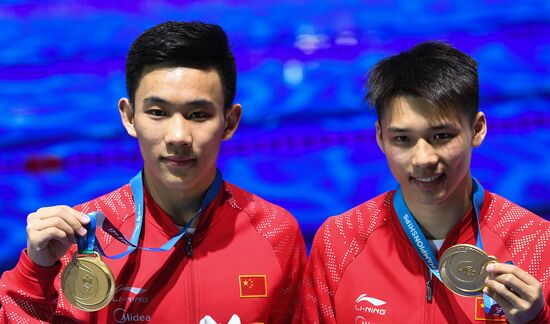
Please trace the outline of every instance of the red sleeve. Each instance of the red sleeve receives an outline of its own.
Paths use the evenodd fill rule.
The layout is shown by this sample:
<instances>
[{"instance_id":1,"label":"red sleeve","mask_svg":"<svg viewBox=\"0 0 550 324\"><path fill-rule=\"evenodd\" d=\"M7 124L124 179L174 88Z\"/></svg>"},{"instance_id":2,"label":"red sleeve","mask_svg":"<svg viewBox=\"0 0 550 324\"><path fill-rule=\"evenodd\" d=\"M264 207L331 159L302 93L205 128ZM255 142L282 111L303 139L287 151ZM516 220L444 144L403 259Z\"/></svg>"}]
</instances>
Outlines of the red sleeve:
<instances>
[{"instance_id":1,"label":"red sleeve","mask_svg":"<svg viewBox=\"0 0 550 324\"><path fill-rule=\"evenodd\" d=\"M301 294L301 300L303 300L302 323L336 323L337 319L335 298L340 281L350 263L363 251L371 234L379 228L386 224L391 214L393 192L386 192L340 215L330 217L325 221L317 232L313 241L309 259L305 270Z\"/></svg>"},{"instance_id":2,"label":"red sleeve","mask_svg":"<svg viewBox=\"0 0 550 324\"><path fill-rule=\"evenodd\" d=\"M315 236L312 246L309 259L305 270L301 294L301 300L303 304L302 315L302 323L336 323L334 300L335 289L334 280L330 278L330 272L328 267L330 260L327 252L326 239L330 237L329 226L330 218L319 230Z\"/></svg>"},{"instance_id":3,"label":"red sleeve","mask_svg":"<svg viewBox=\"0 0 550 324\"><path fill-rule=\"evenodd\" d=\"M282 284L279 296L273 306L270 318L268 323L290 323L294 314L298 314L300 310L300 305L298 301L299 292L299 288L306 262L307 256L304 240L299 227L295 219L289 213L285 222L288 226L285 234L271 240L276 255L277 255L283 276Z\"/></svg>"},{"instance_id":4,"label":"red sleeve","mask_svg":"<svg viewBox=\"0 0 550 324\"><path fill-rule=\"evenodd\" d=\"M71 322L77 321L77 315L81 321L85 318L85 313L77 311L77 314L71 314L69 310L63 309L58 302L60 297L59 289L59 277L62 264L59 260L55 265L49 267L43 267L33 263L27 255L26 250L23 250L19 260L15 268L9 271L4 272L0 280L0 323L40 323L56 321Z\"/></svg>"}]
</instances>

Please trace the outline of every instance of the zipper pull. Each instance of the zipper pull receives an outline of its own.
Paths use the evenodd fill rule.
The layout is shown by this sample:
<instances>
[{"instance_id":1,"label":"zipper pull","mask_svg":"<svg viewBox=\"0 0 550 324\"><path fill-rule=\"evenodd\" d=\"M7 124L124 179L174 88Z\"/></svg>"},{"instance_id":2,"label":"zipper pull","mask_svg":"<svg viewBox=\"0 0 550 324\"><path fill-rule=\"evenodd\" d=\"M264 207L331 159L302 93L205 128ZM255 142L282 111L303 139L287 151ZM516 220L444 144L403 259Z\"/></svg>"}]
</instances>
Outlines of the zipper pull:
<instances>
[{"instance_id":1,"label":"zipper pull","mask_svg":"<svg viewBox=\"0 0 550 324\"><path fill-rule=\"evenodd\" d=\"M433 295L432 286L432 274L430 270L429 274L429 278L426 282L426 299L429 304L430 302L431 304Z\"/></svg>"},{"instance_id":2,"label":"zipper pull","mask_svg":"<svg viewBox=\"0 0 550 324\"><path fill-rule=\"evenodd\" d=\"M186 252L189 257L192 257L193 255L193 244L191 235L187 234L186 236L185 234L185 239L186 243L185 246Z\"/></svg>"}]
</instances>

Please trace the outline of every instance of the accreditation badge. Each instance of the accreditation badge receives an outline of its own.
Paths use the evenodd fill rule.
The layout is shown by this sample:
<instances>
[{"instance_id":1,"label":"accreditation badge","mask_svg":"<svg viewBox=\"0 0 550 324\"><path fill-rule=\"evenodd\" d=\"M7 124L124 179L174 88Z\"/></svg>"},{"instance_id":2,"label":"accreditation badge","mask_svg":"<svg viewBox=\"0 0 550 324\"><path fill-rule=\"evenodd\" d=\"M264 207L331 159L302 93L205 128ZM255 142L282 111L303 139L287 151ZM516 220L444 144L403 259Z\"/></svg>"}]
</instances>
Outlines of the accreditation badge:
<instances>
[{"instance_id":1,"label":"accreditation badge","mask_svg":"<svg viewBox=\"0 0 550 324\"><path fill-rule=\"evenodd\" d=\"M113 274L107 265L101 260L100 255L96 252L89 254L81 254L77 253L73 254L72 259L63 270L61 278L62 284L62 291L69 302L78 309L88 312L98 311L107 305L113 299L115 288L115 282Z\"/></svg>"},{"instance_id":2,"label":"accreditation badge","mask_svg":"<svg viewBox=\"0 0 550 324\"><path fill-rule=\"evenodd\" d=\"M482 295L482 291L485 286L485 280L488 276L486 268L489 263L495 263L499 261L493 256L488 256L484 251L476 246L467 244L459 244L451 247L445 251L441 257L439 264L439 271L442 281L448 289L459 295L470 297Z\"/></svg>"}]
</instances>

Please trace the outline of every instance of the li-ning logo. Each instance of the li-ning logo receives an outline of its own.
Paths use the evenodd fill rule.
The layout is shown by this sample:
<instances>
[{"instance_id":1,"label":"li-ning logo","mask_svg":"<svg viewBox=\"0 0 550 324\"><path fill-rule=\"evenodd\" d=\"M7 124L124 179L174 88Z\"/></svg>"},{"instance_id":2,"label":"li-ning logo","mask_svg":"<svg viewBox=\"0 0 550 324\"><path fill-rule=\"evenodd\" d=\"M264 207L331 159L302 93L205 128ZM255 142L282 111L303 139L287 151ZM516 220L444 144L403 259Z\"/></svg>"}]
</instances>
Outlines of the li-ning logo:
<instances>
[{"instance_id":1,"label":"li-ning logo","mask_svg":"<svg viewBox=\"0 0 550 324\"><path fill-rule=\"evenodd\" d=\"M120 285L116 288L115 293L115 297L112 301L118 302L120 301L125 302L125 301L137 303L148 303L148 299L150 299L146 296L122 296L118 297L119 293L125 291L127 291L134 295L139 295L144 293L148 290L146 289L135 287L130 287L122 285Z\"/></svg>"},{"instance_id":2,"label":"li-ning logo","mask_svg":"<svg viewBox=\"0 0 550 324\"><path fill-rule=\"evenodd\" d=\"M120 284L117 288L116 287L115 294L121 291L128 291L134 294L140 294L146 291L146 289L135 287L129 287L121 285Z\"/></svg>"},{"instance_id":3,"label":"li-ning logo","mask_svg":"<svg viewBox=\"0 0 550 324\"><path fill-rule=\"evenodd\" d=\"M386 302L382 300L377 299L373 297L369 297L365 294L361 294L355 301L355 310L372 314L386 315L386 309L380 307L386 304ZM362 302L367 302L368 304L366 305Z\"/></svg>"}]
</instances>

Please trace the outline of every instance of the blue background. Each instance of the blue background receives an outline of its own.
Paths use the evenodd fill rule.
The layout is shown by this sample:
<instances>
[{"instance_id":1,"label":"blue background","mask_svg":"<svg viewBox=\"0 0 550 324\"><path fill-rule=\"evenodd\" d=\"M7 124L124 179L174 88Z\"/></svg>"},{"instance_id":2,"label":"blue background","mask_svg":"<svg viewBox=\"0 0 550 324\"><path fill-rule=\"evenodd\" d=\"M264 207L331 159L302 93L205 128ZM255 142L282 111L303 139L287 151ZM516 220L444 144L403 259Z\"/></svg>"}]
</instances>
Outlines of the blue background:
<instances>
[{"instance_id":1,"label":"blue background","mask_svg":"<svg viewBox=\"0 0 550 324\"><path fill-rule=\"evenodd\" d=\"M550 1L486 0L427 1L389 0L365 1L133 1L5 1L0 1L0 153L0 272L13 267L26 241L25 222L27 214L40 207L61 204L75 205L108 192L128 182L141 166L137 143L123 131L116 107L118 98L125 96L124 59L130 43L145 29L166 20L200 20L220 24L228 33L238 64L237 101L244 105L244 119L235 137L223 145L219 165L226 179L288 209L298 218L308 244L322 221L331 215L338 214L396 185L376 144L374 134L375 113L362 101L366 73L375 62L425 40L445 40L473 56L479 63L481 90L481 109L488 115L489 134L482 147L474 151L472 173L489 189L545 217L550 217L550 58Z\"/></svg>"}]
</instances>

